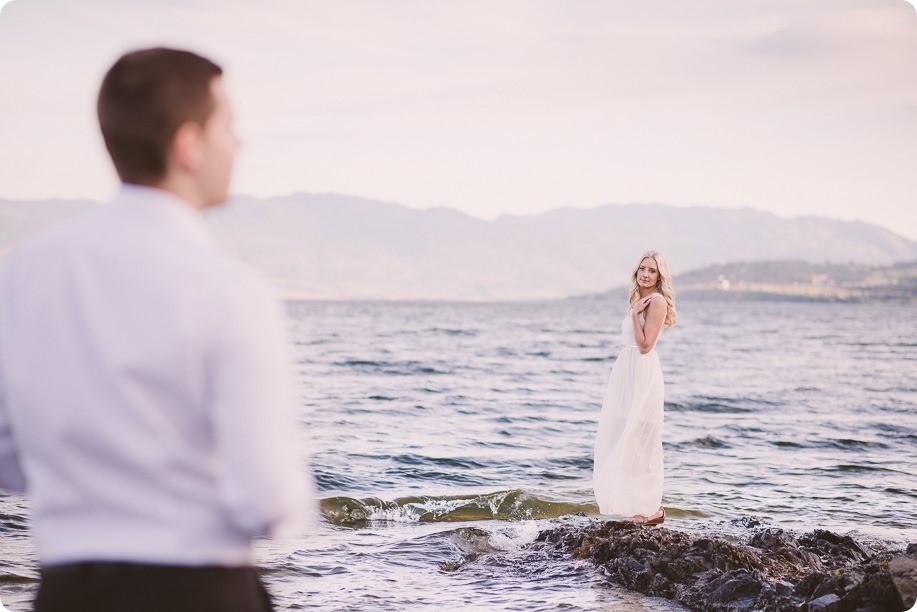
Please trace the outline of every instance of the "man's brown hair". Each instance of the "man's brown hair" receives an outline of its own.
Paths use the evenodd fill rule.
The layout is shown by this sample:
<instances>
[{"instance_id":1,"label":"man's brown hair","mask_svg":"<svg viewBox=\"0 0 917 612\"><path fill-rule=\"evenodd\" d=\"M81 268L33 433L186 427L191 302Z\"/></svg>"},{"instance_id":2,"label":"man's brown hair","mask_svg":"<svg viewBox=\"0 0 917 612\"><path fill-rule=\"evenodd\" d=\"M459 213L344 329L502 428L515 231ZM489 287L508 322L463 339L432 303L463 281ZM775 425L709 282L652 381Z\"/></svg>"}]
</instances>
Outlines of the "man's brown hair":
<instances>
[{"instance_id":1,"label":"man's brown hair","mask_svg":"<svg viewBox=\"0 0 917 612\"><path fill-rule=\"evenodd\" d=\"M183 123L194 122L203 125L214 109L215 103L210 88L212 80L222 74L222 69L212 61L188 51L165 48L152 48L126 53L111 67L103 79L98 98L97 111L104 140L117 172L123 182L147 185L154 185L165 176L167 152L175 132Z\"/></svg>"}]
</instances>

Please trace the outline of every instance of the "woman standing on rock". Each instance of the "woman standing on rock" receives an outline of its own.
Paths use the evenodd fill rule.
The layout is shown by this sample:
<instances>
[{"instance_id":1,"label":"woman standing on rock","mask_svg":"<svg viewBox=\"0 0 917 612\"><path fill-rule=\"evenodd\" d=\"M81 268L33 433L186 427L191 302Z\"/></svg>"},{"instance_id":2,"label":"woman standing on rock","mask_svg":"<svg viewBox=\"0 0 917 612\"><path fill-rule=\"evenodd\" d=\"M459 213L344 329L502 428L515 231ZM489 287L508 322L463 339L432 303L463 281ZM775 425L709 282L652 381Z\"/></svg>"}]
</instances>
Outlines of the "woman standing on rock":
<instances>
[{"instance_id":1,"label":"woman standing on rock","mask_svg":"<svg viewBox=\"0 0 917 612\"><path fill-rule=\"evenodd\" d=\"M647 525L662 524L665 519L665 509L661 506L663 477L663 454L661 436L663 420L664 384L659 359L654 347L663 327L675 325L676 313L671 276L665 259L660 252L652 250L642 254L632 274L632 287L629 300L630 308L622 324L624 339L623 349L615 361L606 389L595 443L593 485L601 514L627 516L636 523Z\"/></svg>"}]
</instances>

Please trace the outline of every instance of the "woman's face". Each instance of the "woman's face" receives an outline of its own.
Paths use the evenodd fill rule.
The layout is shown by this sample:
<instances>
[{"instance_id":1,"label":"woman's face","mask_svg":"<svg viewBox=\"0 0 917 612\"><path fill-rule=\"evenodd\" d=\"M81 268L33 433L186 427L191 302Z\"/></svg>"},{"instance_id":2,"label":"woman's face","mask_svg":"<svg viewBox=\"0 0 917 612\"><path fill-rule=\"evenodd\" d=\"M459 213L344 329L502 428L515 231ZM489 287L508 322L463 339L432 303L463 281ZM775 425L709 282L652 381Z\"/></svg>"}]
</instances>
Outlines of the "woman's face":
<instances>
[{"instance_id":1,"label":"woman's face","mask_svg":"<svg viewBox=\"0 0 917 612\"><path fill-rule=\"evenodd\" d=\"M639 287L644 288L651 288L655 287L659 279L659 273L656 260L648 257L642 260L637 269L636 279Z\"/></svg>"}]
</instances>

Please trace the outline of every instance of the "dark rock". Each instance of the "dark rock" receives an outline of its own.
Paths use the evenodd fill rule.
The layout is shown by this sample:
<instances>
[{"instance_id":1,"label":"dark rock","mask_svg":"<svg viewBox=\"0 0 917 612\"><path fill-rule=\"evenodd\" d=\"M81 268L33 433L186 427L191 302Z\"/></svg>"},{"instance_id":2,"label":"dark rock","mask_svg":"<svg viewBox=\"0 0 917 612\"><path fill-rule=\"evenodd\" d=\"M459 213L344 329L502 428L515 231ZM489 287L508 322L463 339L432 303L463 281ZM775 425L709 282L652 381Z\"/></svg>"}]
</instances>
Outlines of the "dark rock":
<instances>
[{"instance_id":1,"label":"dark rock","mask_svg":"<svg viewBox=\"0 0 917 612\"><path fill-rule=\"evenodd\" d=\"M771 564L780 564L785 566L784 571L800 571L808 568L821 569L823 565L819 555L800 548L797 539L791 534L781 529L769 528L755 533L749 541L749 545L761 549L762 553Z\"/></svg>"},{"instance_id":2,"label":"dark rock","mask_svg":"<svg viewBox=\"0 0 917 612\"><path fill-rule=\"evenodd\" d=\"M915 545L908 545L908 553L890 560L888 566L896 590L900 598L903 609L910 610L917 602L917 560L911 556L911 548Z\"/></svg>"},{"instance_id":3,"label":"dark rock","mask_svg":"<svg viewBox=\"0 0 917 612\"><path fill-rule=\"evenodd\" d=\"M845 605L850 603L855 610L871 604L876 608L887 611L898 611L907 609L902 604L891 576L887 568L887 563L869 564L864 569L864 576L861 582L852 586L842 600Z\"/></svg>"},{"instance_id":4,"label":"dark rock","mask_svg":"<svg viewBox=\"0 0 917 612\"><path fill-rule=\"evenodd\" d=\"M754 517L744 516L737 519L732 519L731 523L747 528L753 528L758 527L762 525L762 521Z\"/></svg>"},{"instance_id":5,"label":"dark rock","mask_svg":"<svg viewBox=\"0 0 917 612\"><path fill-rule=\"evenodd\" d=\"M822 584L831 582L831 577L821 572L813 572L808 574L798 581L793 591L794 595L807 599L815 597L814 593Z\"/></svg>"},{"instance_id":6,"label":"dark rock","mask_svg":"<svg viewBox=\"0 0 917 612\"><path fill-rule=\"evenodd\" d=\"M823 558L834 560L844 559L857 562L861 561L874 554L871 550L858 544L848 536L843 536L824 530L818 529L813 532L800 537L799 542L802 547L817 553Z\"/></svg>"},{"instance_id":7,"label":"dark rock","mask_svg":"<svg viewBox=\"0 0 917 612\"><path fill-rule=\"evenodd\" d=\"M577 526L566 525L540 533L535 545L550 546L597 563L611 582L648 595L673 599L693 609L717 612L751 609L783 611L814 610L846 612L853 611L906 610L905 604L917 596L917 546L911 545L905 555L875 551L846 536L819 529L799 536L776 528L760 529L743 538L706 534L698 536L662 527L649 529L625 522L608 521Z\"/></svg>"},{"instance_id":8,"label":"dark rock","mask_svg":"<svg viewBox=\"0 0 917 612\"><path fill-rule=\"evenodd\" d=\"M756 579L746 570L735 570L720 575L705 586L703 590L709 601L715 604L728 604L752 597L752 603L761 590L762 582Z\"/></svg>"},{"instance_id":9,"label":"dark rock","mask_svg":"<svg viewBox=\"0 0 917 612\"><path fill-rule=\"evenodd\" d=\"M836 579L829 578L821 582L815 589L812 594L812 598L820 598L828 594L835 593L841 590Z\"/></svg>"},{"instance_id":10,"label":"dark rock","mask_svg":"<svg viewBox=\"0 0 917 612\"><path fill-rule=\"evenodd\" d=\"M792 594L793 590L793 584L784 580L777 580L774 584L775 590L777 595L782 596L786 596Z\"/></svg>"},{"instance_id":11,"label":"dark rock","mask_svg":"<svg viewBox=\"0 0 917 612\"><path fill-rule=\"evenodd\" d=\"M685 582L693 575L704 571L710 569L705 563L702 557L696 555L692 555L681 558L677 558L666 564L662 569L671 579L680 582Z\"/></svg>"},{"instance_id":12,"label":"dark rock","mask_svg":"<svg viewBox=\"0 0 917 612\"><path fill-rule=\"evenodd\" d=\"M649 594L654 596L668 598L670 599L675 597L676 593L675 587L669 579L663 573L657 573L652 579L650 583Z\"/></svg>"},{"instance_id":13,"label":"dark rock","mask_svg":"<svg viewBox=\"0 0 917 612\"><path fill-rule=\"evenodd\" d=\"M840 598L834 594L827 594L825 595L813 600L808 603L808 610L812 612L837 612L840 608Z\"/></svg>"},{"instance_id":14,"label":"dark rock","mask_svg":"<svg viewBox=\"0 0 917 612\"><path fill-rule=\"evenodd\" d=\"M780 547L791 547L796 548L798 545L797 539L783 529L769 528L755 533L749 541L750 545L767 550L771 550Z\"/></svg>"}]
</instances>

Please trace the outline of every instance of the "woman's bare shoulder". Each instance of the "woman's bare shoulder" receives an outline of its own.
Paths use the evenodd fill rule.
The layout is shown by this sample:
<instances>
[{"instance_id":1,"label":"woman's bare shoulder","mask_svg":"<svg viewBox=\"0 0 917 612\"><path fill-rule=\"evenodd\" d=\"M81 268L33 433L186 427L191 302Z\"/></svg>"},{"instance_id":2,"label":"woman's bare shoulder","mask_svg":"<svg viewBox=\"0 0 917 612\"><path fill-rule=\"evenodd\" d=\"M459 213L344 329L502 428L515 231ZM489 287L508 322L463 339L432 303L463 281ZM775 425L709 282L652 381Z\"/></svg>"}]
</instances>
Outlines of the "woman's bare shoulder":
<instances>
[{"instance_id":1,"label":"woman's bare shoulder","mask_svg":"<svg viewBox=\"0 0 917 612\"><path fill-rule=\"evenodd\" d=\"M648 313L652 313L655 318L660 313L664 314L667 309L666 299L659 293L653 293L646 308ZM664 299L656 299L656 295L661 297Z\"/></svg>"}]
</instances>

